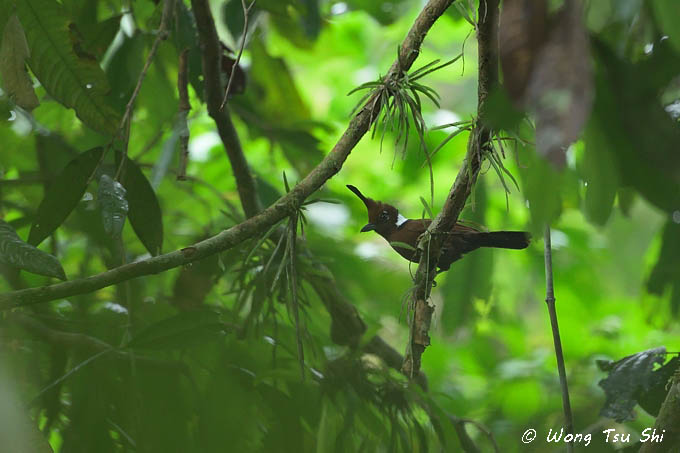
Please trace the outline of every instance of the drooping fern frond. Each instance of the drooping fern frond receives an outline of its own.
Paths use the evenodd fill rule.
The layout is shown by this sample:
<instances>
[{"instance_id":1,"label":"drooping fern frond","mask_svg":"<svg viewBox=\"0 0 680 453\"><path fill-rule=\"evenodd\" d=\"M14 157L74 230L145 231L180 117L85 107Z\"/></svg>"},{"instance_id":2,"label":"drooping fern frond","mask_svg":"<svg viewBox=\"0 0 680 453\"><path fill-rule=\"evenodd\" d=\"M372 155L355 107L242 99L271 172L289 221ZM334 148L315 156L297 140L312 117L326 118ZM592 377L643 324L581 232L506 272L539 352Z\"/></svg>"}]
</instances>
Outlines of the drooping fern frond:
<instances>
[{"instance_id":1,"label":"drooping fern frond","mask_svg":"<svg viewBox=\"0 0 680 453\"><path fill-rule=\"evenodd\" d=\"M350 91L348 95L364 90L371 90L360 99L352 111L352 116L360 109L369 108L375 121L373 125L372 138L374 138L378 130L381 130L380 150L382 150L385 135L387 131L396 132L395 147L401 146L401 153L403 157L407 147L411 121L419 136L421 147L425 149L424 135L426 128L425 122L422 116L422 106L421 95L426 96L439 108L439 94L432 88L419 82L420 79L457 61L463 55L459 55L454 58L443 63L439 60L435 60L409 73L402 72L395 77L380 76L378 80L365 83Z\"/></svg>"}]
</instances>

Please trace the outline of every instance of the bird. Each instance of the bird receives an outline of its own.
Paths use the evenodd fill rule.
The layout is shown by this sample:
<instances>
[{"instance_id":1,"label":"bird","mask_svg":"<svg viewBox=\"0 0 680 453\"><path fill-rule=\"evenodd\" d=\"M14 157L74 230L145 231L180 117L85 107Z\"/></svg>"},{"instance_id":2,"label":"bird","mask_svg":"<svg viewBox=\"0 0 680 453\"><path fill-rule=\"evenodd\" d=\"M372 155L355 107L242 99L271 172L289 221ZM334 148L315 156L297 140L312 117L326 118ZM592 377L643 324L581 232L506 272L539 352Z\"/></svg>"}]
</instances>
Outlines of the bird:
<instances>
[{"instance_id":1,"label":"bird","mask_svg":"<svg viewBox=\"0 0 680 453\"><path fill-rule=\"evenodd\" d=\"M363 232L374 231L387 240L394 250L406 259L412 262L418 262L420 258L419 253L416 247L420 236L425 232L431 223L431 219L407 219L392 205L366 197L353 184L346 187L360 198L366 206L368 213L368 223L359 231ZM438 273L449 270L452 263L462 258L464 254L475 250L481 247L488 247L510 249L525 249L530 244L530 233L521 231L506 231L484 232L457 222L443 241L440 257L437 264Z\"/></svg>"}]
</instances>

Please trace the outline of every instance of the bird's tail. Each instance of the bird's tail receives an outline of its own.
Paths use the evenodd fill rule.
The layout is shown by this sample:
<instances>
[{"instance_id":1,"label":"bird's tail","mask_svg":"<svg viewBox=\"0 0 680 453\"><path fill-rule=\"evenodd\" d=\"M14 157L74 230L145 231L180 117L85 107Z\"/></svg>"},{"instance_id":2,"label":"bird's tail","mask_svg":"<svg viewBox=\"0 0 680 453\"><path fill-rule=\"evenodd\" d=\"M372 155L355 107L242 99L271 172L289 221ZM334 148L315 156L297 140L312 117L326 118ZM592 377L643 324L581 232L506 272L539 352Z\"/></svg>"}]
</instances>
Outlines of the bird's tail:
<instances>
[{"instance_id":1,"label":"bird's tail","mask_svg":"<svg viewBox=\"0 0 680 453\"><path fill-rule=\"evenodd\" d=\"M529 233L518 231L499 231L495 232L480 232L475 234L475 240L476 238L480 247L490 247L512 249L524 249L529 245L531 237Z\"/></svg>"}]
</instances>

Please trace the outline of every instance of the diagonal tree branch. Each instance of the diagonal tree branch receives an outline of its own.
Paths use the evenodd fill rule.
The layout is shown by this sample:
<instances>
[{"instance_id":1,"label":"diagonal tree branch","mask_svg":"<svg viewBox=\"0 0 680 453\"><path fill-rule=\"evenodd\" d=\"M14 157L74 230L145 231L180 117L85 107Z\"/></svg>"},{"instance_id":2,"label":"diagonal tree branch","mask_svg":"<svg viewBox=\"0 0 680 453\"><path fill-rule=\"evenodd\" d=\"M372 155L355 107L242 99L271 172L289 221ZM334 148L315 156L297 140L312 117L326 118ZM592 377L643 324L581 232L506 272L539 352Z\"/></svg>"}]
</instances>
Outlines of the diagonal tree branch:
<instances>
[{"instance_id":1,"label":"diagonal tree branch","mask_svg":"<svg viewBox=\"0 0 680 453\"><path fill-rule=\"evenodd\" d=\"M488 146L491 131L485 126L485 105L487 97L498 80L498 20L499 0L480 1L477 32L478 44L478 114L476 125L470 135L466 155L455 181L448 195L442 210L433 221L419 242L418 247L421 251L421 256L415 279L413 314L410 324L410 334L402 370L408 376L413 377L420 371L421 357L425 349L431 343L428 334L434 309L428 302L444 236L454 226L476 181L480 168L484 148Z\"/></svg>"},{"instance_id":2,"label":"diagonal tree branch","mask_svg":"<svg viewBox=\"0 0 680 453\"><path fill-rule=\"evenodd\" d=\"M93 276L38 288L32 288L0 294L0 309L4 309L49 301L94 291L127 280L157 273L181 266L231 248L250 238L263 233L269 228L292 213L314 192L339 171L354 147L368 130L373 120L370 107L366 107L356 114L330 153L302 180L287 194L262 212L214 236L186 248L133 263L127 264ZM399 59L392 64L387 77L397 77L401 72L409 69L417 57L420 47L427 32L454 0L429 0L410 29L399 50ZM200 29L207 21L215 27L211 17L201 13L208 13L206 0L192 0ZM217 43L215 35L215 40L206 41L205 52L212 52L210 61L217 62L219 55L211 43ZM209 64L203 69L212 75L206 75L206 82L214 79L214 73L208 72L217 69L215 64ZM219 113L219 97L210 97L212 102L217 99L217 112ZM216 106L210 104L209 110Z\"/></svg>"}]
</instances>

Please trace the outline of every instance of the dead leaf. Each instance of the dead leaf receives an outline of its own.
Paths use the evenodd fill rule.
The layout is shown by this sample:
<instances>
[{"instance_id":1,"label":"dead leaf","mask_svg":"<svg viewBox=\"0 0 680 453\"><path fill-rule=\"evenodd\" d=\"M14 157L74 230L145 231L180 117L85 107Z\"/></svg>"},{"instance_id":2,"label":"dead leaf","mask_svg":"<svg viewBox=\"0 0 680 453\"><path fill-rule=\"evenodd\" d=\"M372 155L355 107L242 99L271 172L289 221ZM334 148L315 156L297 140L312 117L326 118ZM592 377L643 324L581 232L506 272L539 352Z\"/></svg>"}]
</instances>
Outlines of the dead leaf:
<instances>
[{"instance_id":1,"label":"dead leaf","mask_svg":"<svg viewBox=\"0 0 680 453\"><path fill-rule=\"evenodd\" d=\"M9 97L19 106L29 111L31 111L39 105L39 101L33 89L33 82L26 69L26 61L30 56L30 51L23 28L15 13L8 20L3 33L0 49L0 73L2 76L2 83L3 89L7 92Z\"/></svg>"}]
</instances>

